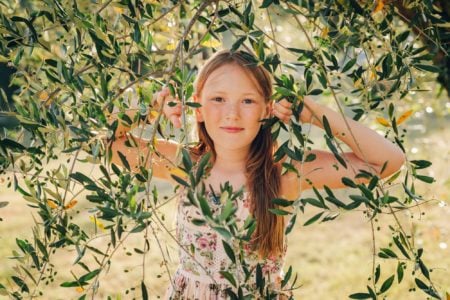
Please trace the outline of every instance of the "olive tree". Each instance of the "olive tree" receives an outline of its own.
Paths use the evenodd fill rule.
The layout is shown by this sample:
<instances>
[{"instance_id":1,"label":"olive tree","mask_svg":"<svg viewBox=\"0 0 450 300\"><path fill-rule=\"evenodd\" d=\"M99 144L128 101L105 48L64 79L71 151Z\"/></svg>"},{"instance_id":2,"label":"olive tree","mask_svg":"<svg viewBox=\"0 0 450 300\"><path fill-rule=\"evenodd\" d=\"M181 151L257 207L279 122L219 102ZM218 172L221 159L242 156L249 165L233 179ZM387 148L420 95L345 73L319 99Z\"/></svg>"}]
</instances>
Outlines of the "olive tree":
<instances>
[{"instance_id":1,"label":"olive tree","mask_svg":"<svg viewBox=\"0 0 450 300\"><path fill-rule=\"evenodd\" d=\"M115 261L115 253L131 235L140 235L145 245L136 250L145 265L151 236L167 229L161 219L160 207L173 199L164 199L153 184L152 170L144 168L145 162L159 155L152 142L156 138L175 139L186 147L196 142L189 119L198 104L191 99L196 71L205 59L219 48L244 49L256 54L255 64L262 65L273 74L275 84L273 100L288 99L298 114L303 108L302 97L309 95L332 102L342 114L350 113L355 120L373 120L382 125L386 136L404 150L405 132L402 124L412 113L401 100L424 87L423 74L430 72L445 78L444 62L448 60L448 16L444 1L379 1L328 0L200 1L107 0L95 2L86 0L0 1L0 61L12 71L11 85L18 87L12 96L2 90L0 120L0 172L8 175L8 186L21 194L36 214L31 240L17 237L17 249L13 251L18 266L8 281L0 283L0 293L16 299L45 296L45 285L48 280L58 280L52 259L57 251L74 249L74 264L80 267L72 280L60 282L61 287L80 289L82 299L96 296L102 276ZM369 184L360 184L348 178L341 178L351 195L343 200L329 188L319 191L314 189L314 197L302 197L293 202L274 198L277 208L271 212L282 215L293 214L287 230L287 235L308 206L319 208L320 212L299 226L336 220L343 211L363 212L363 217L373 224L379 214L388 214L391 218L391 244L376 246L374 233L372 270L367 287L356 287L351 299L378 299L387 296L392 285L401 284L404 276L412 276L418 289L435 299L442 297L422 256L424 250L414 244L412 234L397 216L400 212L428 201L415 191L418 182L433 184L434 178L425 175L424 170L432 164L425 160L407 160L406 168L385 180L365 171L357 175L368 179ZM231 201L241 193L224 186L224 204L220 215L212 215L201 184L208 157L195 164L183 148L179 162L174 162L173 179L188 190L188 199L201 210L205 217L196 223L208 223L223 237L225 249L231 261L246 272L242 244L249 239L255 227L254 221L240 228L232 221L233 209ZM111 163L110 142L119 123L132 127L150 125L146 135L150 151L137 172L133 171L123 155L121 167ZM283 141L274 155L277 161L284 159L283 172L292 172L292 160L305 162L316 158L303 153L312 146L308 129L296 120L288 126L274 118L265 121L272 129L274 138L281 136ZM165 85L181 100L183 107L183 127L175 130L152 101L153 94ZM260 270L256 268L257 289L250 295L243 295L244 280L239 280L226 270L222 274L238 292L228 291L233 299L261 296L274 297L266 289ZM91 218L105 231L90 233L73 218L77 200L89 203ZM340 163L339 167L349 167L342 155L342 148L324 118L324 143ZM295 270L289 267L281 286L285 291L299 287ZM140 289L144 299L150 297L144 271L141 280L132 284ZM103 247L93 246L93 240L106 232L108 243ZM92 164L98 177L80 171L79 165ZM386 263L394 265L394 272L380 270ZM161 254L166 262L164 245L158 243ZM110 114L117 114L118 120L111 121ZM136 141L130 136L129 145L133 147ZM392 191L392 186L400 187L398 194ZM285 29L282 35L277 28L281 24Z\"/></svg>"}]
</instances>

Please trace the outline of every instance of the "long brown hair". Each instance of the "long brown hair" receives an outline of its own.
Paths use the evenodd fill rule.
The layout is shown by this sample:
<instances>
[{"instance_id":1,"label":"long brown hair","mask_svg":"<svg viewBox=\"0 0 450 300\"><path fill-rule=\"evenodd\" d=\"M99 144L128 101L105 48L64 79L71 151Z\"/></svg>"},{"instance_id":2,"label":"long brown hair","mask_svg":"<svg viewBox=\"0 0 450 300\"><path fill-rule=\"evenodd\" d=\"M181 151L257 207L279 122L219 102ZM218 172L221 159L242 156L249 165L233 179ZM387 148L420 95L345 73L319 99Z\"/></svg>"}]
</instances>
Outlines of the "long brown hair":
<instances>
[{"instance_id":1,"label":"long brown hair","mask_svg":"<svg viewBox=\"0 0 450 300\"><path fill-rule=\"evenodd\" d=\"M271 200L279 196L281 183L280 165L274 163L273 157L274 143L272 139L270 127L261 128L251 145L246 164L246 176L251 205L250 210L257 223L255 232L252 237L253 250L257 250L260 256L275 255L281 254L284 249L284 217L270 213L269 209L276 207ZM260 92L268 103L272 94L272 85L270 73L261 66L256 65L256 60L252 54L242 51L231 52L227 49L216 53L208 60L199 73L195 83L195 93L199 97L208 77L219 67L229 64L237 64L255 80ZM213 141L209 135L203 122L198 122L199 143L193 150L193 154L200 155L206 152L212 152L212 161L215 162L216 154Z\"/></svg>"}]
</instances>

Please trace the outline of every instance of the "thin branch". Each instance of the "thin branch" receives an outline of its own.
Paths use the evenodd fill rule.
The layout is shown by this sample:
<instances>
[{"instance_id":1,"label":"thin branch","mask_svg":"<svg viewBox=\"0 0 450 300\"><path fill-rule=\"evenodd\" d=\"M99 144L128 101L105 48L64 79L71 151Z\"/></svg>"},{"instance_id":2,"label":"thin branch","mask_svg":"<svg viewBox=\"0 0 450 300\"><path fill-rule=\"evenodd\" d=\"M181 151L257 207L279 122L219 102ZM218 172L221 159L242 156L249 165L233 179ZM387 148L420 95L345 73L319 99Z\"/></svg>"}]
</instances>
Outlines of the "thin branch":
<instances>
[{"instance_id":1,"label":"thin branch","mask_svg":"<svg viewBox=\"0 0 450 300\"><path fill-rule=\"evenodd\" d=\"M112 1L113 0L109 0L105 2L95 14L97 15L101 13Z\"/></svg>"}]
</instances>

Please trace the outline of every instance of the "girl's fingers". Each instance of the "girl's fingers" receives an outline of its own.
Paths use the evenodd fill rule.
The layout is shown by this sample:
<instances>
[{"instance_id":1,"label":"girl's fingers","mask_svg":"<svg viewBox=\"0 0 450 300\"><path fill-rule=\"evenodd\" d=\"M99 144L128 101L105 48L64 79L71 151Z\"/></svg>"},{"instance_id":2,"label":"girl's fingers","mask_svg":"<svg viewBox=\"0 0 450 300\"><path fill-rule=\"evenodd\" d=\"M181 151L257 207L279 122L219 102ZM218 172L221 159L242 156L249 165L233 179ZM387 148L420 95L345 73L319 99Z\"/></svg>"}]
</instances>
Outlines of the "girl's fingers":
<instances>
[{"instance_id":1,"label":"girl's fingers","mask_svg":"<svg viewBox=\"0 0 450 300\"><path fill-rule=\"evenodd\" d=\"M289 105L288 107L287 104L278 102L274 105L274 111L277 111L282 114L287 115L292 115L291 103L287 102Z\"/></svg>"},{"instance_id":2,"label":"girl's fingers","mask_svg":"<svg viewBox=\"0 0 450 300\"><path fill-rule=\"evenodd\" d=\"M164 108L164 114L176 128L181 128L181 122L180 120L182 111L182 107L180 102L177 102L176 106L172 106L166 105Z\"/></svg>"},{"instance_id":3,"label":"girl's fingers","mask_svg":"<svg viewBox=\"0 0 450 300\"><path fill-rule=\"evenodd\" d=\"M277 104L278 104L285 108L290 109L292 107L292 103L289 102L285 99L283 99L277 102Z\"/></svg>"},{"instance_id":4,"label":"girl's fingers","mask_svg":"<svg viewBox=\"0 0 450 300\"><path fill-rule=\"evenodd\" d=\"M275 109L274 108L273 113L277 118L278 118L285 123L288 123L290 120L290 115L288 114L284 114Z\"/></svg>"},{"instance_id":5,"label":"girl's fingers","mask_svg":"<svg viewBox=\"0 0 450 300\"><path fill-rule=\"evenodd\" d=\"M174 98L170 95L170 91L168 87L163 87L159 92L155 94L157 103L160 107L165 98L164 108L163 109L163 113L168 120L177 128L181 128L181 115L182 109L181 104L179 100ZM175 105L168 105L172 102L177 104Z\"/></svg>"},{"instance_id":6,"label":"girl's fingers","mask_svg":"<svg viewBox=\"0 0 450 300\"><path fill-rule=\"evenodd\" d=\"M159 107L161 105L165 97L169 96L170 95L170 91L168 87L163 87L160 91L155 94L154 93L153 99L155 103L155 99ZM167 100L166 101L167 103Z\"/></svg>"},{"instance_id":7,"label":"girl's fingers","mask_svg":"<svg viewBox=\"0 0 450 300\"><path fill-rule=\"evenodd\" d=\"M181 128L181 119L179 115L172 115L170 118L171 123L173 124L175 128Z\"/></svg>"}]
</instances>

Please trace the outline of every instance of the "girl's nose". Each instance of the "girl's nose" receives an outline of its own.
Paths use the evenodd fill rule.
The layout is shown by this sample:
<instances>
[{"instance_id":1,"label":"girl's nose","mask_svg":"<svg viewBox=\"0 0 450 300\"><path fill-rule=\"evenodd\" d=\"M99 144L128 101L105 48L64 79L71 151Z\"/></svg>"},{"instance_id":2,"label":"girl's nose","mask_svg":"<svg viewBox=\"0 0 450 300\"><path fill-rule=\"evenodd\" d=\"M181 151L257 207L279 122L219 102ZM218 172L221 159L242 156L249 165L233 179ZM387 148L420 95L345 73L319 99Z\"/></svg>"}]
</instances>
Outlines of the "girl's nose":
<instances>
[{"instance_id":1,"label":"girl's nose","mask_svg":"<svg viewBox=\"0 0 450 300\"><path fill-rule=\"evenodd\" d=\"M226 117L229 119L234 119L239 118L240 114L239 109L239 104L237 103L230 103L227 105L226 112Z\"/></svg>"}]
</instances>

